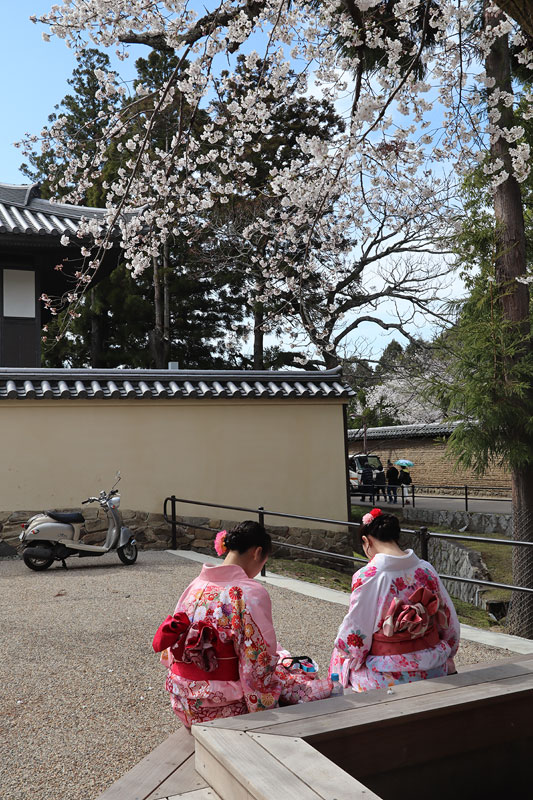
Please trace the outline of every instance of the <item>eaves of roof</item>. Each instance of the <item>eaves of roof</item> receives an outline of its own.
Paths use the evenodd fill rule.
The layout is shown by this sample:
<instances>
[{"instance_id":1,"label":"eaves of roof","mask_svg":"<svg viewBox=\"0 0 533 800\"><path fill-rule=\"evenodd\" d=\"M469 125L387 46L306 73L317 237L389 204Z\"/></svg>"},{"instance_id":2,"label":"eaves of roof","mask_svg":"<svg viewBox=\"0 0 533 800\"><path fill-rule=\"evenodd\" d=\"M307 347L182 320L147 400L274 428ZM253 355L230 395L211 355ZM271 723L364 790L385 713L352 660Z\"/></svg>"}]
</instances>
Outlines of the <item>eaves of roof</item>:
<instances>
[{"instance_id":1,"label":"eaves of roof","mask_svg":"<svg viewBox=\"0 0 533 800\"><path fill-rule=\"evenodd\" d=\"M4 236L57 238L65 235L77 238L78 229L81 219L97 218L104 220L107 213L106 209L81 206L52 202L39 198L39 184L17 186L0 183L0 234Z\"/></svg>"},{"instance_id":2,"label":"eaves of roof","mask_svg":"<svg viewBox=\"0 0 533 800\"><path fill-rule=\"evenodd\" d=\"M88 369L38 369L0 368L0 399L98 399L105 398L118 399L219 398L277 398L348 399L354 395L353 390L343 383L340 369L320 371L235 371L213 370L140 370L118 369L110 370Z\"/></svg>"},{"instance_id":3,"label":"eaves of roof","mask_svg":"<svg viewBox=\"0 0 533 800\"><path fill-rule=\"evenodd\" d=\"M444 422L440 423L414 424L382 427L368 428L366 432L366 439L371 440L410 438L433 438L439 436L446 436L450 435L459 423L455 422ZM348 435L348 440L362 440L364 436L364 430L362 428L349 430Z\"/></svg>"}]
</instances>

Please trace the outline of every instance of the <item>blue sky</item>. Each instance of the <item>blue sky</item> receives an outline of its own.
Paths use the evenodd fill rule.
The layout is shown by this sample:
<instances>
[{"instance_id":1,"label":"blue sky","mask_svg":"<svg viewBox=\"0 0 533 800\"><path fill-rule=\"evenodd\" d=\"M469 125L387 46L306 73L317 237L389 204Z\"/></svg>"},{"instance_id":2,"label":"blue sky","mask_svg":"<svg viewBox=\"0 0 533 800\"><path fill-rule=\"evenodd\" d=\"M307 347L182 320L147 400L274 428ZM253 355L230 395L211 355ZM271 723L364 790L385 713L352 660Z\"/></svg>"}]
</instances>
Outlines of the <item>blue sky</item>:
<instances>
[{"instance_id":1,"label":"blue sky","mask_svg":"<svg viewBox=\"0 0 533 800\"><path fill-rule=\"evenodd\" d=\"M0 183L24 183L29 180L19 172L19 167L23 160L21 152L12 145L27 133L38 134L57 104L70 91L67 82L75 65L74 53L61 41L53 38L48 44L42 40L43 25L31 23L29 16L45 14L53 4L53 0L2 0L2 24L0 28L0 72L2 79L0 86L0 100L2 111L0 130ZM114 64L126 80L131 76L136 55L132 53L128 61ZM138 47L138 54L147 54L147 48Z\"/></svg>"}]
</instances>

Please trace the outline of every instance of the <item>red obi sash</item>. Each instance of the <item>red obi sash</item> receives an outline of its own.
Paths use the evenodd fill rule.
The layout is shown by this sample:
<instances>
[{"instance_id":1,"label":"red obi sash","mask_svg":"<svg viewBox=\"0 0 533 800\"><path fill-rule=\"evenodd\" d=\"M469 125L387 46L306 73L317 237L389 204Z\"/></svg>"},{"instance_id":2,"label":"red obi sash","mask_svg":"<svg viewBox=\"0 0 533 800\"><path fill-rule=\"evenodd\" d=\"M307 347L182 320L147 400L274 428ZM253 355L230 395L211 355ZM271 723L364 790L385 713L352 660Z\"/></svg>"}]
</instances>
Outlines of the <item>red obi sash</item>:
<instances>
[{"instance_id":1,"label":"red obi sash","mask_svg":"<svg viewBox=\"0 0 533 800\"><path fill-rule=\"evenodd\" d=\"M216 628L212 625L203 621L192 624L184 612L180 612L172 616L168 616L158 629L153 640L153 648L157 653L170 648L174 661L170 669L173 673L190 680L239 680L239 669L238 660L232 641L222 642Z\"/></svg>"},{"instance_id":2,"label":"red obi sash","mask_svg":"<svg viewBox=\"0 0 533 800\"><path fill-rule=\"evenodd\" d=\"M440 639L439 631L434 621L438 620L439 626L444 629L448 627L448 618L436 594L421 586L408 597L407 603L402 603L399 598L394 598L389 607L380 631L374 633L369 655L396 655L415 652L433 647L439 643Z\"/></svg>"},{"instance_id":3,"label":"red obi sash","mask_svg":"<svg viewBox=\"0 0 533 800\"><path fill-rule=\"evenodd\" d=\"M413 639L412 635L408 632L395 634L391 636L387 636L380 632L374 633L370 654L379 656L388 655L396 655L414 652L433 647L440 641L439 633L436 628L431 628L424 636Z\"/></svg>"}]
</instances>

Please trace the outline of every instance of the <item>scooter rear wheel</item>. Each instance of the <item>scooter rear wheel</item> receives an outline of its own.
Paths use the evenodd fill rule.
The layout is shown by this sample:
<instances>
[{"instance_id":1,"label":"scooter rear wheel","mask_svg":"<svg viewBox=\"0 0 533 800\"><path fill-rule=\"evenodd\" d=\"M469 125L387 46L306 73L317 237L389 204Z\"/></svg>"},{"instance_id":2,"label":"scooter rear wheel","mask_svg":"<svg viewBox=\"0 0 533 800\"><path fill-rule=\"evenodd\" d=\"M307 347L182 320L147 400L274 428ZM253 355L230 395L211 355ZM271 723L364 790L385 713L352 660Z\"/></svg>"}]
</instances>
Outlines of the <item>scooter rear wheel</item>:
<instances>
[{"instance_id":1,"label":"scooter rear wheel","mask_svg":"<svg viewBox=\"0 0 533 800\"><path fill-rule=\"evenodd\" d=\"M46 559L44 558L38 558L31 555L31 548L23 551L23 559L26 566L35 571L43 571L47 569L51 566L54 561L54 557L52 556Z\"/></svg>"},{"instance_id":2,"label":"scooter rear wheel","mask_svg":"<svg viewBox=\"0 0 533 800\"><path fill-rule=\"evenodd\" d=\"M125 565L129 565L134 564L137 558L138 553L136 543L130 542L122 547L118 548L117 553L120 559Z\"/></svg>"}]
</instances>

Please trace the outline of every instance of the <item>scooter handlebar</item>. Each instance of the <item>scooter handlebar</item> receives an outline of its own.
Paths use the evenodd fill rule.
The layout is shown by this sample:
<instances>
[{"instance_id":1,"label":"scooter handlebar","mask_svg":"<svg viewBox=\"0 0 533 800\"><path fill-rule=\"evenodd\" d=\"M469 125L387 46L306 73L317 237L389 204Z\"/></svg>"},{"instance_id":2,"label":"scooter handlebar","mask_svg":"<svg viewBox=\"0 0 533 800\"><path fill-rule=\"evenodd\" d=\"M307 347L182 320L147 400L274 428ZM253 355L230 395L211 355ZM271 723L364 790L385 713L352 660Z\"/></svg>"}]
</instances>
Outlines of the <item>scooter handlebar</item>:
<instances>
[{"instance_id":1,"label":"scooter handlebar","mask_svg":"<svg viewBox=\"0 0 533 800\"><path fill-rule=\"evenodd\" d=\"M86 504L89 503L94 502L99 499L98 498L90 497L83 501L82 500L82 504Z\"/></svg>"}]
</instances>

